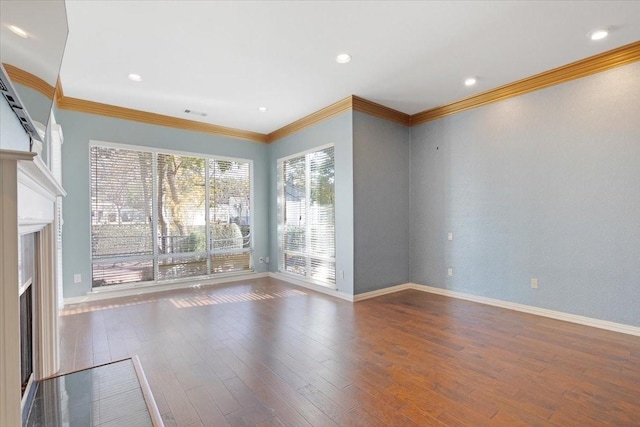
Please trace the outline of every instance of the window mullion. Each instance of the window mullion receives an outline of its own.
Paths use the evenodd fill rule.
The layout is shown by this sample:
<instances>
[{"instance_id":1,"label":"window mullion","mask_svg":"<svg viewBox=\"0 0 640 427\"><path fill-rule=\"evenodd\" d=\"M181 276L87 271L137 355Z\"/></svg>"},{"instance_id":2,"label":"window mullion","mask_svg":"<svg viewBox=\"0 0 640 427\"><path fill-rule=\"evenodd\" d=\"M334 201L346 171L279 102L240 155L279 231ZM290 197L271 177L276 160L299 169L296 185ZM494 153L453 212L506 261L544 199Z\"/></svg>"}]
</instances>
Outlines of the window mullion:
<instances>
[{"instance_id":1,"label":"window mullion","mask_svg":"<svg viewBox=\"0 0 640 427\"><path fill-rule=\"evenodd\" d=\"M308 153L305 157L305 246L306 258L306 276L311 277L311 227L310 222L311 202L311 157Z\"/></svg>"},{"instance_id":2,"label":"window mullion","mask_svg":"<svg viewBox=\"0 0 640 427\"><path fill-rule=\"evenodd\" d=\"M155 281L159 280L158 241L158 201L157 199L159 194L158 183L158 176L157 153L153 151L152 156L152 230L153 252L153 266L154 272L153 276Z\"/></svg>"},{"instance_id":3,"label":"window mullion","mask_svg":"<svg viewBox=\"0 0 640 427\"><path fill-rule=\"evenodd\" d=\"M206 237L205 240L206 244L207 260L207 273L212 275L211 266L211 248L212 246L210 228L210 175L209 166L210 162L208 158L205 162L205 233Z\"/></svg>"}]
</instances>

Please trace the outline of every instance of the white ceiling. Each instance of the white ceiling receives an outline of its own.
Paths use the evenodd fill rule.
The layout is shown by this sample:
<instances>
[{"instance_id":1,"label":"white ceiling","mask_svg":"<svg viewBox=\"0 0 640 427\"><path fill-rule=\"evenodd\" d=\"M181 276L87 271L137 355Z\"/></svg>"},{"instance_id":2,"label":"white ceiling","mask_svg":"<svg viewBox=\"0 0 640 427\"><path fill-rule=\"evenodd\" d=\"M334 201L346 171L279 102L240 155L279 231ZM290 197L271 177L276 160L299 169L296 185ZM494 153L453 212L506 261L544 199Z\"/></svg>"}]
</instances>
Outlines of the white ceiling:
<instances>
[{"instance_id":1,"label":"white ceiling","mask_svg":"<svg viewBox=\"0 0 640 427\"><path fill-rule=\"evenodd\" d=\"M100 102L251 131L268 133L352 94L412 115L525 77L640 40L640 1L543 1L455 1L296 1L67 1L69 33L61 74L65 95ZM612 28L608 39L592 42L586 34L600 26ZM350 64L338 65L333 58L343 51L354 57ZM471 89L462 85L466 76L477 76L478 84ZM184 108L208 113L205 119L183 113ZM143 75L141 84L129 81L128 73ZM268 107L267 113L258 112L259 105Z\"/></svg>"}]
</instances>

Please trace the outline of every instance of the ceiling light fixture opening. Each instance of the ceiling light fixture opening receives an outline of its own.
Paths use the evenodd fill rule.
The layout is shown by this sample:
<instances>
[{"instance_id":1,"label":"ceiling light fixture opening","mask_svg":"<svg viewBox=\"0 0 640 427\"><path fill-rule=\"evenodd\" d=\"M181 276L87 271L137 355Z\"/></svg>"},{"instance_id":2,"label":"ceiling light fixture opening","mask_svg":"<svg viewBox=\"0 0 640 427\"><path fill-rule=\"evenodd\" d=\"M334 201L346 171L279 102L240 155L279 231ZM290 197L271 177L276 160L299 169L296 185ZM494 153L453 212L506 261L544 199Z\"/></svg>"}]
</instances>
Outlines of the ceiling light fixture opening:
<instances>
[{"instance_id":1,"label":"ceiling light fixture opening","mask_svg":"<svg viewBox=\"0 0 640 427\"><path fill-rule=\"evenodd\" d=\"M269 109L267 107L261 106L262 107L258 107L258 111L263 112L265 112Z\"/></svg>"},{"instance_id":2,"label":"ceiling light fixture opening","mask_svg":"<svg viewBox=\"0 0 640 427\"><path fill-rule=\"evenodd\" d=\"M142 80L142 76L139 75L134 73L132 73L128 75L128 77L129 79L135 82L141 82Z\"/></svg>"},{"instance_id":3,"label":"ceiling light fixture opening","mask_svg":"<svg viewBox=\"0 0 640 427\"><path fill-rule=\"evenodd\" d=\"M473 77L470 77L465 79L464 84L467 86L472 86L476 84L477 83L477 79Z\"/></svg>"},{"instance_id":4,"label":"ceiling light fixture opening","mask_svg":"<svg viewBox=\"0 0 640 427\"><path fill-rule=\"evenodd\" d=\"M346 53L342 53L342 54L337 55L335 59L337 63L344 64L350 62L351 60L352 59L350 55Z\"/></svg>"},{"instance_id":5,"label":"ceiling light fixture opening","mask_svg":"<svg viewBox=\"0 0 640 427\"><path fill-rule=\"evenodd\" d=\"M13 32L15 34L23 38L27 38L30 36L29 35L26 31L19 27L14 25L8 25L9 30Z\"/></svg>"},{"instance_id":6,"label":"ceiling light fixture opening","mask_svg":"<svg viewBox=\"0 0 640 427\"><path fill-rule=\"evenodd\" d=\"M593 31L589 34L590 39L595 41L600 40L601 40L607 37L609 33L608 29L605 29L601 28Z\"/></svg>"}]
</instances>

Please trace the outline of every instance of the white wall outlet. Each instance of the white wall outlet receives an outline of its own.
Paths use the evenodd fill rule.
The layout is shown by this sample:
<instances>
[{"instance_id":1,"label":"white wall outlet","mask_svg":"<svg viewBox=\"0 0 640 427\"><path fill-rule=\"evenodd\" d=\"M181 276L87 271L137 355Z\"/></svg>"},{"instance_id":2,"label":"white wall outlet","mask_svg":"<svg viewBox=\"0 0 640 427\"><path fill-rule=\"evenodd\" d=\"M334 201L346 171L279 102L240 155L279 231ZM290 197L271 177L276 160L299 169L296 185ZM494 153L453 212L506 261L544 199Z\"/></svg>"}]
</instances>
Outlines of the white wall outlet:
<instances>
[{"instance_id":1,"label":"white wall outlet","mask_svg":"<svg viewBox=\"0 0 640 427\"><path fill-rule=\"evenodd\" d=\"M264 263L264 258L262 257L259 258L259 263Z\"/></svg>"},{"instance_id":2,"label":"white wall outlet","mask_svg":"<svg viewBox=\"0 0 640 427\"><path fill-rule=\"evenodd\" d=\"M270 262L270 257L268 256L266 257L265 258L265 263L269 264Z\"/></svg>"},{"instance_id":3,"label":"white wall outlet","mask_svg":"<svg viewBox=\"0 0 640 427\"><path fill-rule=\"evenodd\" d=\"M344 279L345 275L344 276L344 272L342 269L340 272L340 278L343 279Z\"/></svg>"},{"instance_id":4,"label":"white wall outlet","mask_svg":"<svg viewBox=\"0 0 640 427\"><path fill-rule=\"evenodd\" d=\"M448 240L451 241L453 240L453 234L454 233L450 232L448 234Z\"/></svg>"},{"instance_id":5,"label":"white wall outlet","mask_svg":"<svg viewBox=\"0 0 640 427\"><path fill-rule=\"evenodd\" d=\"M531 281L531 288L537 289L538 287L538 279L536 278L532 278Z\"/></svg>"},{"instance_id":6,"label":"white wall outlet","mask_svg":"<svg viewBox=\"0 0 640 427\"><path fill-rule=\"evenodd\" d=\"M452 268L448 268L447 271L447 276L451 277L452 275L453 277L453 270Z\"/></svg>"},{"instance_id":7,"label":"white wall outlet","mask_svg":"<svg viewBox=\"0 0 640 427\"><path fill-rule=\"evenodd\" d=\"M81 274L74 274L74 283L81 283L82 281Z\"/></svg>"}]
</instances>

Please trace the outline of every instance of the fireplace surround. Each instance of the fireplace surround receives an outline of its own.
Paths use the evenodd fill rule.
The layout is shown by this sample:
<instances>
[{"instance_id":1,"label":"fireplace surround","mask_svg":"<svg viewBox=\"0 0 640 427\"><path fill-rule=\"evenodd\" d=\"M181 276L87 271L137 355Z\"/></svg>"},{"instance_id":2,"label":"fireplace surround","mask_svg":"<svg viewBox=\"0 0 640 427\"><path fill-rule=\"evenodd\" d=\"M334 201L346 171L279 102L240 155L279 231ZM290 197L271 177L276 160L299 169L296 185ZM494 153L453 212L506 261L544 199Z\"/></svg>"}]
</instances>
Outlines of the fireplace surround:
<instances>
[{"instance_id":1,"label":"fireplace surround","mask_svg":"<svg viewBox=\"0 0 640 427\"><path fill-rule=\"evenodd\" d=\"M23 371L22 355L31 349L33 381L54 375L59 370L58 351L58 315L57 252L58 208L60 199L65 193L58 180L37 153L0 149L0 270L2 275L0 285L0 373L0 425L15 426L21 425L23 412L29 409L25 399L30 393L23 393L24 379L29 374ZM34 262L30 283L21 271L25 261L19 257L23 244L32 241L33 252L29 260ZM21 305L25 305L31 300L31 339L27 338L28 332L21 316ZM59 147L62 141L62 132L55 123L50 128L50 136Z\"/></svg>"}]
</instances>

